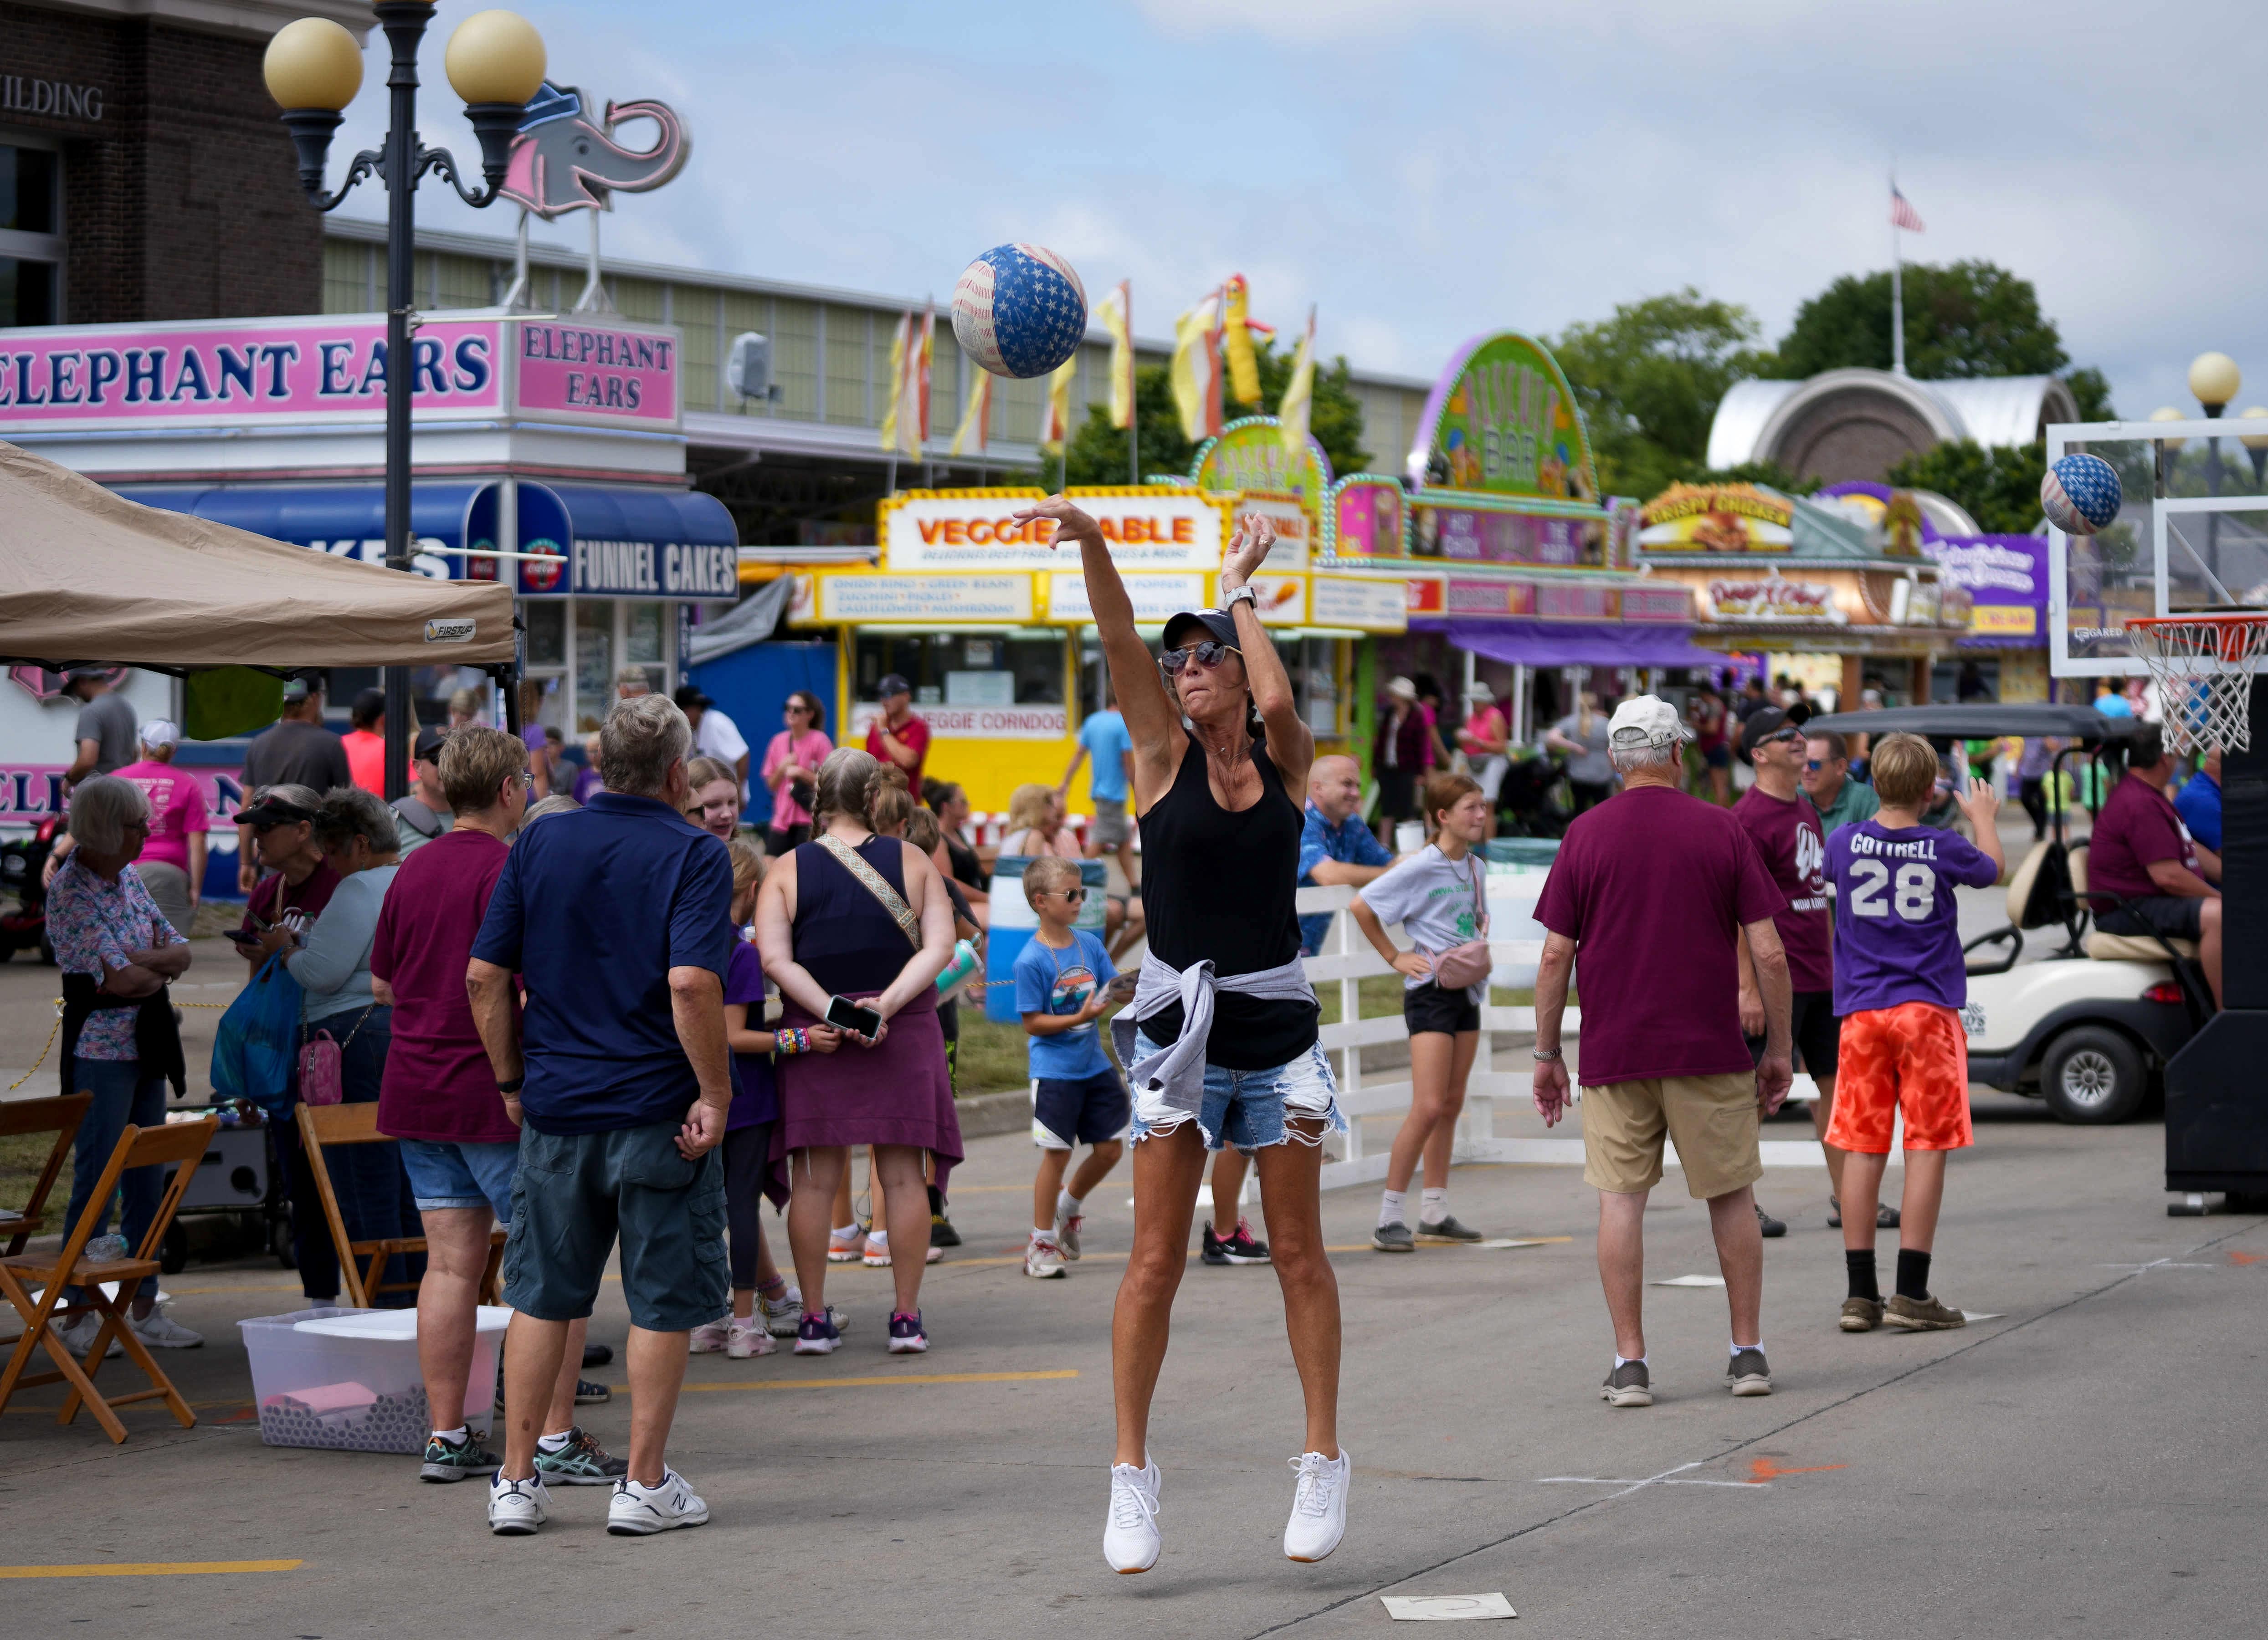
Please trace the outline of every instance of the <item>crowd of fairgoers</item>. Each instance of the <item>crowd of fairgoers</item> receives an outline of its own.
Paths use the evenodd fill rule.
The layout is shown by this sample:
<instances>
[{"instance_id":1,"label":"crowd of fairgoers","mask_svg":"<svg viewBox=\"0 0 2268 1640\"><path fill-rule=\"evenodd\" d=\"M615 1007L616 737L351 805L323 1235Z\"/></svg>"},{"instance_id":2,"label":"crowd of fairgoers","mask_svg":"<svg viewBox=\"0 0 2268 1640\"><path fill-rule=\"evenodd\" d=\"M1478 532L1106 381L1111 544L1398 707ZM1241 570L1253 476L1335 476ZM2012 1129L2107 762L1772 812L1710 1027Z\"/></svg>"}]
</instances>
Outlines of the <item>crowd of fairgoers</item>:
<instances>
[{"instance_id":1,"label":"crowd of fairgoers","mask_svg":"<svg viewBox=\"0 0 2268 1640\"><path fill-rule=\"evenodd\" d=\"M320 692L301 682L247 754L239 948L247 973L295 987L305 1041L335 1043L338 1098L374 1104L386 1144L328 1160L348 1240L423 1238L386 1273L416 1295L427 1404L463 1408L492 1230L509 1227L504 1275L519 1312L496 1393L511 1416L501 1453L468 1426L433 1429L419 1465L426 1481L516 1475L490 1508L496 1530L534 1530L544 1483L611 1486L610 1529L634 1534L699 1522L706 1507L661 1457L668 1416L638 1420L627 1455L608 1453L575 1420L606 1388L581 1379L590 1303L621 1230L639 1406L673 1405L686 1353L831 1353L851 1318L825 1300L828 1266L854 1261L894 1271L887 1350L924 1352L922 1269L957 1243L946 1204L962 1146L952 1095L958 1013L990 922L990 855L1015 856L1035 927L1009 980L1027 1037L1037 1164L1025 1274L1059 1280L1079 1258L1084 1203L1143 1129L1099 1025L1136 987L1117 967L1145 934L1130 811L1134 744L1117 709L1090 714L1060 785L1021 788L998 851L971 846L961 788L924 776L929 739L904 679L886 677L865 751L832 746L817 697L798 691L762 759L696 687L655 697L633 672L579 772L541 729L513 736L466 719L416 736L411 793L384 802L382 695L357 698L349 736L323 728ZM1854 747L1758 683L1734 702L1704 688L1682 715L1649 695L1607 710L1587 695L1544 741L1580 769L1576 813L1657 787L1725 804L1734 754L1749 772L1725 821L1732 925L1774 930L1776 951L1739 945L1739 1026L1756 1071L1665 1078L1624 1111L1609 1095L1653 1073L1586 1062L1592 1179L1605 1202L1642 1198L1658 1179L1663 1131L1678 1137L1694 1191L1776 1230L1747 1193L1755 1173L1704 1135L1712 1101L1741 1103L1800 1055L1837 1190L1854 1202L1845 1330L1962 1325L1926 1286L1943 1151L1969 1142L1958 1033L1940 1042L1959 965L1940 974L1953 885L1998 874L1997 796L1956 782L1911 735ZM1477 855L1498 823L1505 723L1494 702L1472 701L1450 755L1418 684L1395 678L1381 717L1377 833L1353 759L1315 759L1306 783L1297 883L1356 886L1355 925L1405 980L1414 1099L1394 1149L1373 1244L1382 1254L1483 1237L1448 1211L1448 1161L1486 983L1454 966L1487 931ZM67 983L65 1085L90 1092L64 1232L112 1205L89 1197L125 1126L159 1124L181 1066L166 985L186 971L207 821L197 782L173 771L173 724L136 722L85 673L68 836L49 867L48 926ZM2213 770L2169 801L2173 761L2146 746L2095 827L2098 879L2131 856L2132 895L2218 955L2217 858L2194 842ZM1568 1086L1556 1038L1575 952L1622 940L1588 863L1640 820L1645 800L1576 823L1538 916L1551 931L1538 985L1537 1105L1555 1121ZM329 1227L292 1123L272 1127L292 1207L294 1256L310 1302L335 1303L342 1277ZM1908 1219L1894 1297L1877 1292L1871 1239L1892 1107L1906 1110ZM1270 1251L1235 1210L1250 1157L1231 1143L1215 1157L1207 1262L1268 1263ZM1734 1394L1768 1393L1752 1288L1728 1253ZM1604 1397L1617 1407L1650 1401L1642 1333L1609 1275L1618 1350ZM1129 889L1092 932L1080 855L1116 854ZM160 1198L155 1167L124 1175L122 1246L139 1245ZM147 1348L201 1343L144 1291L126 1323ZM1064 794L1086 762L1097 820L1083 849L1064 826ZM1867 871L1926 858L1928 880L1867 899ZM740 824L750 779L770 790L772 824L760 838ZM102 1318L83 1306L56 1327L74 1351L94 1344ZM1896 906L1895 940L1869 952L1874 901ZM1414 816L1427 842L1397 858L1381 840ZM1594 1027L1616 1011L1610 982L1585 983ZM790 1268L777 1262L762 1209L783 1210ZM867 1211L854 1208L852 1156L867 1151ZM1302 920L1301 945L1317 950L1325 916Z\"/></svg>"}]
</instances>

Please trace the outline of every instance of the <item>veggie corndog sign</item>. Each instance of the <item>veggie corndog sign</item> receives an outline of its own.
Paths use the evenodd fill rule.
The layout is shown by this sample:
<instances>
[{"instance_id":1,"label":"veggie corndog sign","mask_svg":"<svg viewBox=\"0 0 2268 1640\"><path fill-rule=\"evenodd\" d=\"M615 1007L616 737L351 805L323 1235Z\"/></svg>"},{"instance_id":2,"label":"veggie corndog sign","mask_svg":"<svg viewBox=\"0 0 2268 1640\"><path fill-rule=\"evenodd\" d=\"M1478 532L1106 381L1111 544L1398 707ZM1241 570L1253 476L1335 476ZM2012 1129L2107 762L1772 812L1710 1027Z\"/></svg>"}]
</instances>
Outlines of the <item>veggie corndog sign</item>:
<instances>
[{"instance_id":1,"label":"veggie corndog sign","mask_svg":"<svg viewBox=\"0 0 2268 1640\"><path fill-rule=\"evenodd\" d=\"M1049 545L1053 526L1044 518L1020 524L1013 515L1044 494L1035 489L903 492L882 503L881 529L887 570L1054 570L1066 567L1065 556ZM1188 488L1155 486L1068 490L1068 498L1096 518L1116 563L1124 570L1218 570L1230 511L1225 502Z\"/></svg>"}]
</instances>

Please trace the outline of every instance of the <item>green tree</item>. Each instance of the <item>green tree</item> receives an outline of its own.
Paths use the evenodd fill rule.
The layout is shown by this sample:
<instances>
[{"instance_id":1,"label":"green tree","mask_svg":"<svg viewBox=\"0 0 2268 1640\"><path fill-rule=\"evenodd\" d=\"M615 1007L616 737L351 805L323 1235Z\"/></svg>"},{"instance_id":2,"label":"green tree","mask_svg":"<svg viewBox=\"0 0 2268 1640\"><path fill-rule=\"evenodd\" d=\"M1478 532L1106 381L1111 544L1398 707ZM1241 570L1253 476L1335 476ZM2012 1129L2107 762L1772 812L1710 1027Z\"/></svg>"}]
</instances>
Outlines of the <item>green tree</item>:
<instances>
[{"instance_id":1,"label":"green tree","mask_svg":"<svg viewBox=\"0 0 2268 1640\"><path fill-rule=\"evenodd\" d=\"M1927 379L2055 373L2069 364L2055 322L2042 314L2034 284L1991 262L1968 260L1945 267L1912 263L1902 270L1907 367L1913 377ZM1802 305L1776 353L1775 374L1801 379L1831 369L1856 366L1889 370L1892 364L1890 273L1882 271L1845 276Z\"/></svg>"},{"instance_id":2,"label":"green tree","mask_svg":"<svg viewBox=\"0 0 2268 1640\"><path fill-rule=\"evenodd\" d=\"M1603 492L1650 498L1675 481L1702 478L1708 436L1718 402L1732 382L1756 372L1758 323L1746 307L1712 298L1690 288L1619 305L1609 320L1572 325L1550 344L1585 414Z\"/></svg>"},{"instance_id":3,"label":"green tree","mask_svg":"<svg viewBox=\"0 0 2268 1640\"><path fill-rule=\"evenodd\" d=\"M2080 421L2083 423L2117 420L2107 379L2099 369L2089 366L2068 372L2064 379L2077 401Z\"/></svg>"},{"instance_id":4,"label":"green tree","mask_svg":"<svg viewBox=\"0 0 2268 1640\"><path fill-rule=\"evenodd\" d=\"M2044 444L1986 448L1965 439L1940 445L1930 450L1905 457L1890 468L1887 480L1893 487L1926 489L1945 495L1963 507L1987 533L2022 534L2031 532L2042 518L2040 489L2045 469Z\"/></svg>"},{"instance_id":5,"label":"green tree","mask_svg":"<svg viewBox=\"0 0 2268 1640\"><path fill-rule=\"evenodd\" d=\"M1372 457L1363 447L1364 420L1361 407L1351 390L1351 368L1343 355L1326 364L1319 358L1314 376L1310 416L1310 433L1324 449L1336 476L1368 469ZM1272 338L1256 344L1261 402L1256 406L1224 397L1223 421L1276 412L1290 379L1296 346L1279 350Z\"/></svg>"}]
</instances>

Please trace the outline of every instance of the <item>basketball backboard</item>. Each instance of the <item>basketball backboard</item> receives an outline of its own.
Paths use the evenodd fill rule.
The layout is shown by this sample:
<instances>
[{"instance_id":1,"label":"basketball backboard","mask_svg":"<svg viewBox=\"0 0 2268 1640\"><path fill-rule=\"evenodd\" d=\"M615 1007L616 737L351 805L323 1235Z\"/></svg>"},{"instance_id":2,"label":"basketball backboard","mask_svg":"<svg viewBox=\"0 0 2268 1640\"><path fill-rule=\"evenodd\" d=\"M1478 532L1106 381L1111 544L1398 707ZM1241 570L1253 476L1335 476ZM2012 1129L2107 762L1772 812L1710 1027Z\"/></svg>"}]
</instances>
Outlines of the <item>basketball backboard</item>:
<instances>
[{"instance_id":1,"label":"basketball backboard","mask_svg":"<svg viewBox=\"0 0 2268 1640\"><path fill-rule=\"evenodd\" d=\"M2268 448L2250 450L2243 438L2268 438L2268 417L2053 425L2047 430L2047 460L2081 451L2102 457L2117 472L2124 493L2123 509L2110 526L2090 537L2049 531L2051 672L2056 676L2141 676L2147 671L2124 631L2128 618L2268 604Z\"/></svg>"}]
</instances>

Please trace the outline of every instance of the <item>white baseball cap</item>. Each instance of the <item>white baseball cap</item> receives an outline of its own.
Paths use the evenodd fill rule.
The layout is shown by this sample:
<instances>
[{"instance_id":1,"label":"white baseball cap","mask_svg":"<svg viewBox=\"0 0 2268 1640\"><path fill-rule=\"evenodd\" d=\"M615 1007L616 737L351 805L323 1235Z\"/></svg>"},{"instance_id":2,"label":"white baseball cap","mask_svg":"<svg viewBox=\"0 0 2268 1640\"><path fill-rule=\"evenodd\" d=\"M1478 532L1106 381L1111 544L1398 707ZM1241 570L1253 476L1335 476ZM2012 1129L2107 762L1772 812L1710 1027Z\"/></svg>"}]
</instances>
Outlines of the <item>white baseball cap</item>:
<instances>
[{"instance_id":1,"label":"white baseball cap","mask_svg":"<svg viewBox=\"0 0 2268 1640\"><path fill-rule=\"evenodd\" d=\"M1694 732L1671 704L1650 694L1628 697L1616 707L1609 724L1609 745L1616 749L1634 750L1640 747L1663 748L1694 738Z\"/></svg>"},{"instance_id":2,"label":"white baseball cap","mask_svg":"<svg viewBox=\"0 0 2268 1640\"><path fill-rule=\"evenodd\" d=\"M183 738L180 728L170 720L154 719L141 723L137 732L140 743L153 749L160 749L179 745Z\"/></svg>"}]
</instances>

